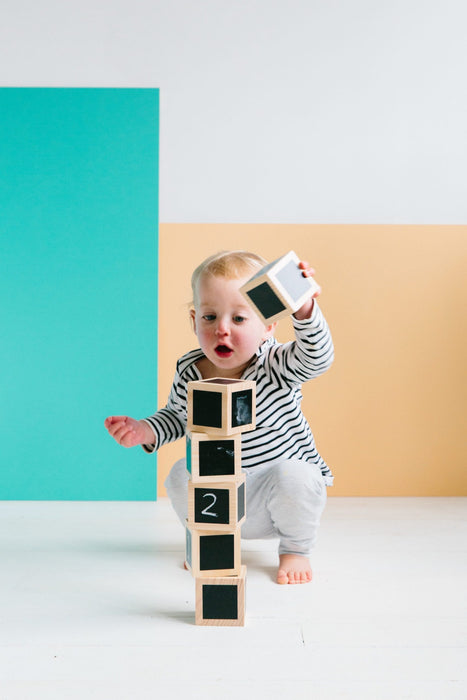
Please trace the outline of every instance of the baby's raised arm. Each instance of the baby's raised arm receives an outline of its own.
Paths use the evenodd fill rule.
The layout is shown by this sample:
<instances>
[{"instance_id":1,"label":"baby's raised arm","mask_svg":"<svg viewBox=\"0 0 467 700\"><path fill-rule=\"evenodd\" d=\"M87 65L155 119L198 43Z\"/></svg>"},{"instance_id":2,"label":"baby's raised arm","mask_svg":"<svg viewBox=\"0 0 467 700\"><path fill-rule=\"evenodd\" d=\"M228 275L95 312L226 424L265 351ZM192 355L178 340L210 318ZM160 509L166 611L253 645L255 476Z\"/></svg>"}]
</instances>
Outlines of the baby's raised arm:
<instances>
[{"instance_id":1,"label":"baby's raised arm","mask_svg":"<svg viewBox=\"0 0 467 700\"><path fill-rule=\"evenodd\" d=\"M127 416L109 416L104 423L105 427L111 436L122 446L127 448L145 444L150 444L154 443L155 439L154 433L145 421L136 420Z\"/></svg>"},{"instance_id":2,"label":"baby's raised arm","mask_svg":"<svg viewBox=\"0 0 467 700\"><path fill-rule=\"evenodd\" d=\"M314 299L320 295L321 291L321 287L318 286L317 291L313 294L311 298L306 301L301 308L297 310L294 314L295 318L299 320L303 320L310 317L313 309L314 303ZM303 277L314 277L315 271L310 265L307 261L299 261L299 267L302 271Z\"/></svg>"}]
</instances>

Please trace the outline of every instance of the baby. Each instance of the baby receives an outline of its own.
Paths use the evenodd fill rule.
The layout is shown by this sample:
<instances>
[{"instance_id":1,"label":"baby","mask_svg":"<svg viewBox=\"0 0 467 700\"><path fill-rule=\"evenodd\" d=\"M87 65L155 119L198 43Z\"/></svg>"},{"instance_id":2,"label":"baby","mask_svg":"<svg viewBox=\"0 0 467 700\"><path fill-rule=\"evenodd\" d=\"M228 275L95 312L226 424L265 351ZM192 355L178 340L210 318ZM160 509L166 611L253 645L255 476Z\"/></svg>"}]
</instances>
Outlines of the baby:
<instances>
[{"instance_id":1,"label":"baby","mask_svg":"<svg viewBox=\"0 0 467 700\"><path fill-rule=\"evenodd\" d=\"M279 563L277 582L283 585L311 582L312 571L309 557L315 543L321 515L326 501L326 487L333 482L331 471L317 451L310 427L300 408L302 383L320 375L330 367L333 359L333 343L327 324L315 299L320 293L320 288L292 317L296 340L284 344L278 343L274 337L275 324L265 326L240 293L241 286L265 265L266 261L258 255L244 251L233 251L212 255L195 270L192 277L193 305L191 317L200 347L179 359L167 405L145 420L138 420L125 416L112 416L106 419L105 426L112 437L125 448L141 445L148 453L185 435L187 419L187 382L217 377L254 380L256 384L256 428L242 435L242 470L246 474L247 518L242 528L242 537L248 539L279 538ZM184 458L175 463L165 483L172 504L183 525L187 517L188 472ZM299 262L304 277L312 276L314 272L307 262Z\"/></svg>"}]
</instances>

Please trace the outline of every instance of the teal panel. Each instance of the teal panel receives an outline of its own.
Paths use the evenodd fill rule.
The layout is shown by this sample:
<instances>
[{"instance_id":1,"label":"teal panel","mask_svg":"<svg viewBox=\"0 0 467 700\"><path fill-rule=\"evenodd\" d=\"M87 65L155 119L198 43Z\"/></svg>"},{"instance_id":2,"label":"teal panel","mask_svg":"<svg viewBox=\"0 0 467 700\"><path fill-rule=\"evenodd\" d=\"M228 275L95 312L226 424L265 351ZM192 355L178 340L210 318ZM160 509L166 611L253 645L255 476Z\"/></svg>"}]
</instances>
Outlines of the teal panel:
<instances>
[{"instance_id":1,"label":"teal panel","mask_svg":"<svg viewBox=\"0 0 467 700\"><path fill-rule=\"evenodd\" d=\"M190 475L192 474L192 442L191 440L187 435L186 440L186 468Z\"/></svg>"},{"instance_id":2,"label":"teal panel","mask_svg":"<svg viewBox=\"0 0 467 700\"><path fill-rule=\"evenodd\" d=\"M138 448L127 450L118 446L108 435L103 425L106 415L123 413L142 418L156 408L158 171L159 92L155 89L0 88L0 330L0 500L154 500L156 496L156 460Z\"/></svg>"}]
</instances>

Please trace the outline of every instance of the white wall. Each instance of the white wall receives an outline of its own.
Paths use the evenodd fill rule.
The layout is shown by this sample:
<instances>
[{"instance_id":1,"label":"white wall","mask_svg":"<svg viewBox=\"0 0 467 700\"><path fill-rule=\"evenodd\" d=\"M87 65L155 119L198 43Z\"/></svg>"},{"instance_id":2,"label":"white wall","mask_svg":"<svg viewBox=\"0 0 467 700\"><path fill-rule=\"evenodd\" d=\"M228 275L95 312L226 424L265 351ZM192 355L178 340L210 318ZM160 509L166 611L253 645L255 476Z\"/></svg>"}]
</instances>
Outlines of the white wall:
<instances>
[{"instance_id":1,"label":"white wall","mask_svg":"<svg viewBox=\"0 0 467 700\"><path fill-rule=\"evenodd\" d=\"M4 86L148 86L161 88L161 222L241 222L466 224L467 220L467 54L465 36L467 4L461 0L110 0L0 0L0 84Z\"/></svg>"}]
</instances>

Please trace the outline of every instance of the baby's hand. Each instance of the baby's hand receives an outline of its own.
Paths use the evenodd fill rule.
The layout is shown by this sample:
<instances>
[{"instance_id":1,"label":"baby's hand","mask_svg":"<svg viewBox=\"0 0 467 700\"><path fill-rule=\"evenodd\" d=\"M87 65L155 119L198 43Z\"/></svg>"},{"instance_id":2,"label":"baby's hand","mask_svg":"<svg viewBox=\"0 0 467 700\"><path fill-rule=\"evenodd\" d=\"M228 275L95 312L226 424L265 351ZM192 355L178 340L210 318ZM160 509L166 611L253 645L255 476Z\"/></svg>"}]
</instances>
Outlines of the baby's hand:
<instances>
[{"instance_id":1,"label":"baby's hand","mask_svg":"<svg viewBox=\"0 0 467 700\"><path fill-rule=\"evenodd\" d=\"M320 295L321 291L321 287L317 284L317 289L309 299L305 302L301 308L294 313L294 317L300 320L310 318L313 308L314 303L314 299ZM315 271L310 265L307 261L300 261L298 266L302 271L303 277L314 277Z\"/></svg>"},{"instance_id":2,"label":"baby's hand","mask_svg":"<svg viewBox=\"0 0 467 700\"><path fill-rule=\"evenodd\" d=\"M150 444L154 442L154 435L148 425L143 421L139 421L126 416L111 416L106 419L104 424L110 435L121 445L128 448L144 444Z\"/></svg>"}]
</instances>

